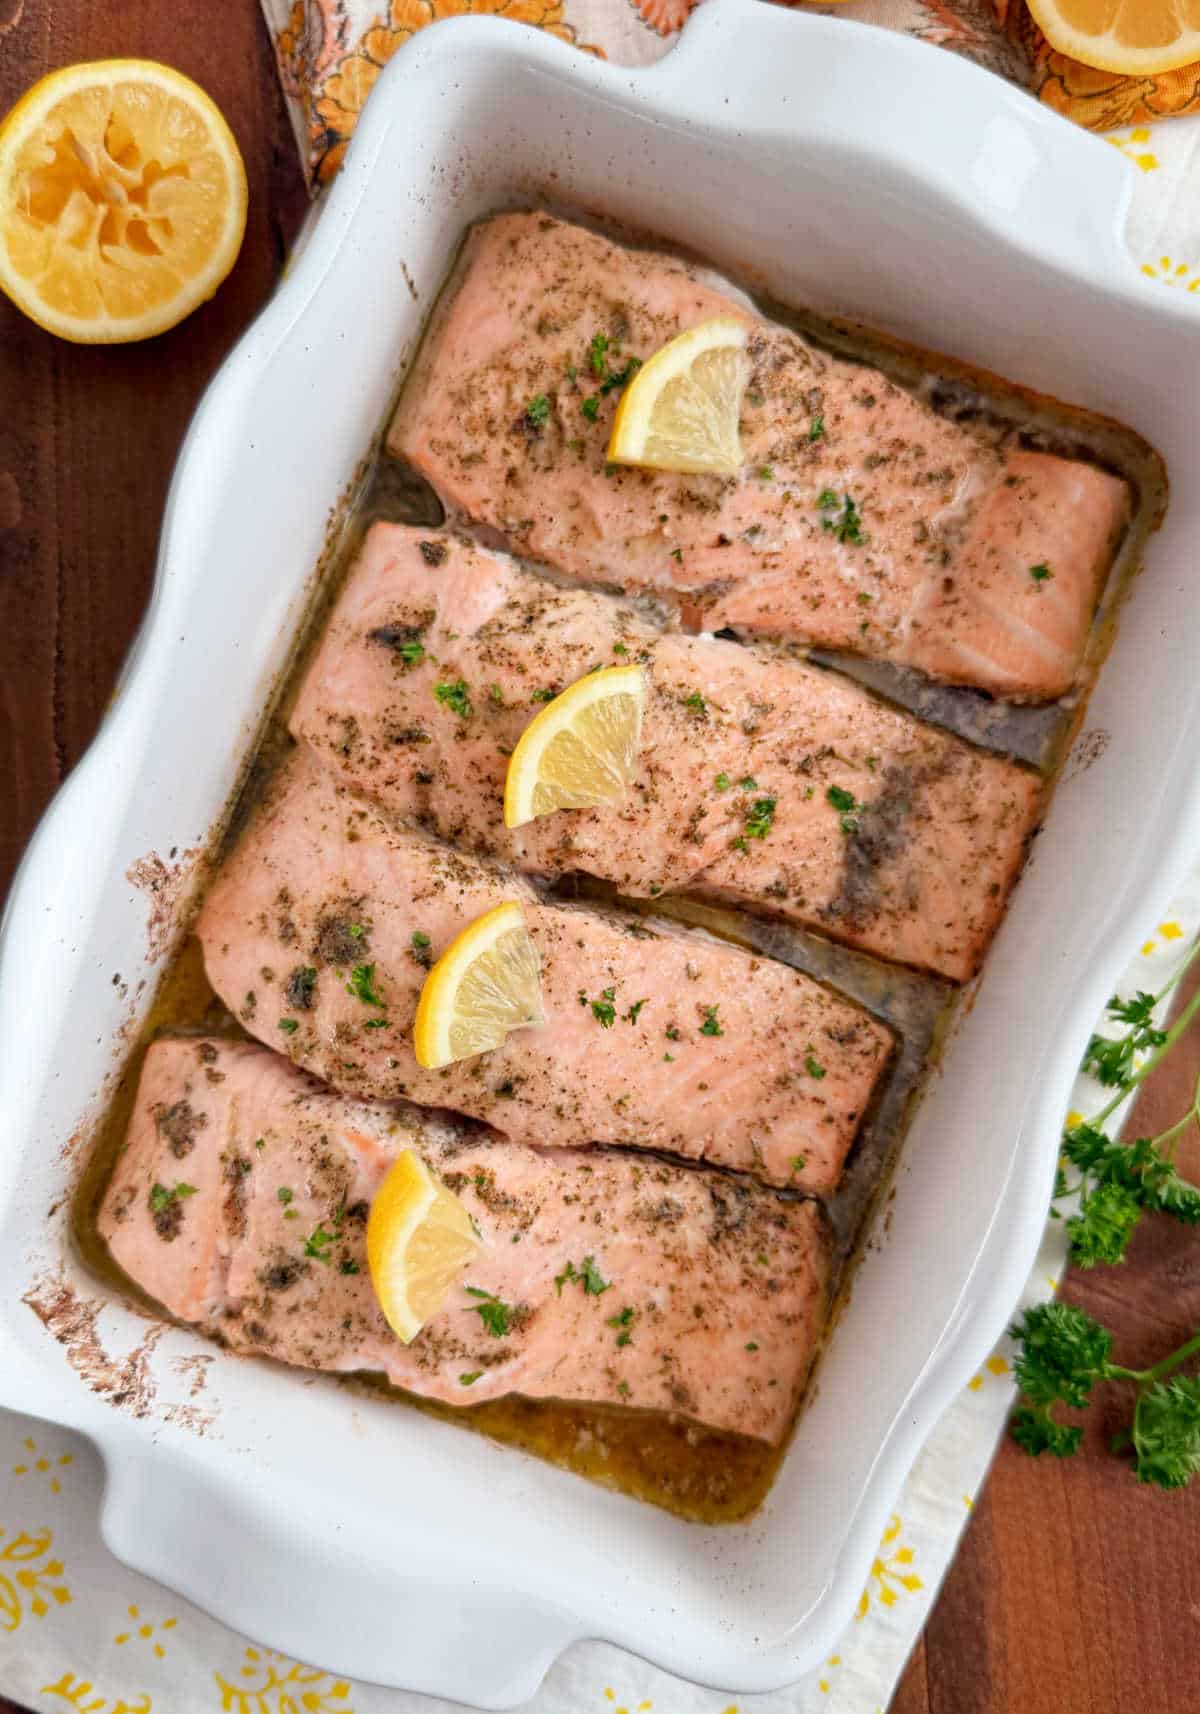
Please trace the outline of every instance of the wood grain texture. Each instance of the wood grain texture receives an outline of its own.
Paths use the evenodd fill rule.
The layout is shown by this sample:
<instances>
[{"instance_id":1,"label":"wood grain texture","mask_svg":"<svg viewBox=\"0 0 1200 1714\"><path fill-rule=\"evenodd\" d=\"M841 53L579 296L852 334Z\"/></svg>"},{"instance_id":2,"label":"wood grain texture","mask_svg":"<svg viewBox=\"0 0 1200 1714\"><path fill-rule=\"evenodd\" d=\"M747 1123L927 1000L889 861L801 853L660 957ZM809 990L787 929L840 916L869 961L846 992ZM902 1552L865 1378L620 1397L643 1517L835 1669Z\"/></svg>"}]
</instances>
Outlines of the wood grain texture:
<instances>
[{"instance_id":1,"label":"wood grain texture","mask_svg":"<svg viewBox=\"0 0 1200 1714\"><path fill-rule=\"evenodd\" d=\"M172 333L141 346L105 350L70 347L39 332L0 299L0 761L9 790L0 798L0 894L43 807L91 737L146 603L166 486L183 431L208 377L270 291L306 203L257 0L223 0L219 8L154 0L0 0L0 112L41 73L74 60L117 54L162 58L194 76L222 105L245 154L251 189L249 224L240 262L216 298ZM1115 1397L1096 1415L1083 1456L1067 1465L1031 1459L1004 1445L954 1566L893 1703L893 1714L1176 1714L1200 1705L1200 1490L1174 1496L1140 1488L1105 1446L1121 1408ZM1157 1220L1140 1236L1127 1267L1071 1277L1066 1294L1106 1320L1118 1335L1118 1356L1145 1362L1166 1351L1200 1322L1200 1237ZM1200 1063L1200 1032L1147 1087L1138 1121L1153 1131L1183 1108ZM0 1714L13 1714L3 1698L4 1655L0 1650Z\"/></svg>"},{"instance_id":2,"label":"wood grain texture","mask_svg":"<svg viewBox=\"0 0 1200 1714\"><path fill-rule=\"evenodd\" d=\"M179 443L203 386L270 291L305 206L304 191L267 38L255 0L223 0L220 8L143 0L25 0L0 36L0 112L45 71L81 59L128 55L166 60L202 83L224 110L245 156L251 192L247 233L239 261L216 297L176 329L158 339L122 347L76 347L44 334L0 297L0 653L0 774L7 786L0 809L0 893L45 803L89 742L139 621L151 585L162 505Z\"/></svg>"}]
</instances>

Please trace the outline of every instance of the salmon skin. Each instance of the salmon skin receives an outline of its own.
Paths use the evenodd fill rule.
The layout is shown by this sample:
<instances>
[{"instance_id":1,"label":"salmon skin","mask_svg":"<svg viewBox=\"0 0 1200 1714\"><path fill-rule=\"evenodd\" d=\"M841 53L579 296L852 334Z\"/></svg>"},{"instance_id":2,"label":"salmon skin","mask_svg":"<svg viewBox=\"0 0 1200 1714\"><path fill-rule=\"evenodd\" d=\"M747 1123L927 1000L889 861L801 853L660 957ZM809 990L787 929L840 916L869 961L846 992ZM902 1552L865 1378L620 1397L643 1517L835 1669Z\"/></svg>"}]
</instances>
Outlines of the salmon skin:
<instances>
[{"instance_id":1,"label":"salmon skin","mask_svg":"<svg viewBox=\"0 0 1200 1714\"><path fill-rule=\"evenodd\" d=\"M98 1227L115 1260L138 1285L180 1319L201 1325L234 1349L330 1372L375 1371L412 1393L460 1406L515 1394L667 1412L766 1442L779 1442L792 1419L823 1324L830 1248L816 1204L784 1199L742 1178L601 1150L540 1153L408 1106L360 1103L333 1094L267 1050L244 1042L161 1038L148 1049L128 1133L100 1211ZM415 1150L461 1199L479 1231L481 1250L435 1315L407 1347L393 1336L374 1298L364 1250L369 1205L390 1165L404 1148ZM505 1307L485 1322L471 1288Z\"/></svg>"},{"instance_id":2,"label":"salmon skin","mask_svg":"<svg viewBox=\"0 0 1200 1714\"><path fill-rule=\"evenodd\" d=\"M292 734L314 747L341 782L459 846L549 877L577 870L607 879L630 897L690 889L784 917L875 954L959 981L975 974L1004 907L1040 806L1041 781L1024 769L920 724L837 675L728 641L671 634L626 598L549 583L510 560L446 533L378 523L370 531L302 686L291 720ZM501 817L507 758L541 702L599 665L642 662L648 686L638 775L621 806L557 813L508 832ZM451 705L437 686L463 686Z\"/></svg>"},{"instance_id":3,"label":"salmon skin","mask_svg":"<svg viewBox=\"0 0 1200 1714\"><path fill-rule=\"evenodd\" d=\"M673 601L691 628L778 635L912 666L938 679L1009 697L1048 701L1068 691L1077 676L1102 583L1130 509L1125 481L1082 462L987 443L868 367L833 357L706 282L694 268L670 256L628 248L541 213L503 214L473 228L390 427L389 448L412 463L451 506L502 531L511 546L574 579L653 591ZM734 316L748 324L748 375L740 424L745 466L737 478L666 474L605 466L612 419L631 357L645 359L678 333L714 316Z\"/></svg>"},{"instance_id":4,"label":"salmon skin","mask_svg":"<svg viewBox=\"0 0 1200 1714\"><path fill-rule=\"evenodd\" d=\"M888 1029L800 972L696 932L611 912L544 903L529 882L393 824L362 800L339 790L312 753L302 747L279 771L205 902L197 926L209 980L250 1032L345 1092L387 1100L404 1097L487 1121L514 1142L559 1147L596 1143L655 1149L750 1172L768 1182L819 1192L831 1191L894 1041ZM429 966L468 923L505 900L519 900L540 959L545 1026L517 1030L493 1051L431 1072L418 1067L410 1044L416 1004Z\"/></svg>"}]
</instances>

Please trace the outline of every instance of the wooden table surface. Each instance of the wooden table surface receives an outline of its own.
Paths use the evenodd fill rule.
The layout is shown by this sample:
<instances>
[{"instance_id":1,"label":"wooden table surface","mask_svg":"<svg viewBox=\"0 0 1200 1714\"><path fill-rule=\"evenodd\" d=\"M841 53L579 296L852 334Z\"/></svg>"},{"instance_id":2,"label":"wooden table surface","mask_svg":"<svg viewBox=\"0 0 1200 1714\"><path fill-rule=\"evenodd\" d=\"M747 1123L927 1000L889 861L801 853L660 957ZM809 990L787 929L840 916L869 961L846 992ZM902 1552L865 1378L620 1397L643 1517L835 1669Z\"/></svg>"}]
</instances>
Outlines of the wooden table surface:
<instances>
[{"instance_id":1,"label":"wooden table surface","mask_svg":"<svg viewBox=\"0 0 1200 1714\"><path fill-rule=\"evenodd\" d=\"M148 0L0 0L0 113L44 71L83 58L135 54L169 61L200 81L223 108L245 153L251 210L241 259L216 299L171 333L147 344L113 349L72 347L41 333L0 298L0 767L8 784L0 801L0 895L48 798L86 748L148 597L165 490L185 426L207 380L271 289L307 202L257 0L223 0L219 7ZM1104 1446L1120 1408L1114 1400L1109 1423L1098 1410L1084 1456L1070 1463L1034 1462L1005 1444L893 1706L895 1714L1174 1714L1200 1706L1200 1490L1171 1496L1140 1487ZM1200 1323L1200 1236L1158 1220L1141 1235L1127 1267L1071 1277L1066 1292L1114 1327L1120 1360L1151 1361ZM1184 1108L1200 1057L1200 1034L1161 1071L1145 1095L1145 1128L1158 1128L1150 1109L1172 1118ZM0 1646L0 1714L13 1714L3 1699L4 1651Z\"/></svg>"}]
</instances>

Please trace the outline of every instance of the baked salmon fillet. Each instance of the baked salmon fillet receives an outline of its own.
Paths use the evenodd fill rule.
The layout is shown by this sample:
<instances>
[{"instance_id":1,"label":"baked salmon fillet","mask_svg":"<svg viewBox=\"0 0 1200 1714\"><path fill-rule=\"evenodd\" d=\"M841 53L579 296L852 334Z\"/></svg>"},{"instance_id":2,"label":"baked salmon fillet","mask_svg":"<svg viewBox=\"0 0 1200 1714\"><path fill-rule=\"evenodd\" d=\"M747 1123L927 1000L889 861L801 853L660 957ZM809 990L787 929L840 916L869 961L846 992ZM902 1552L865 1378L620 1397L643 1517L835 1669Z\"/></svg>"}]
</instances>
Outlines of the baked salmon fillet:
<instances>
[{"instance_id":1,"label":"baked salmon fillet","mask_svg":"<svg viewBox=\"0 0 1200 1714\"><path fill-rule=\"evenodd\" d=\"M503 557L448 534L380 523L371 528L301 688L290 726L348 786L457 845L543 875L581 871L605 878L633 897L689 888L777 914L881 956L961 981L975 973L1006 904L1040 806L1041 783L1031 772L928 727L837 675L729 641L671 634L621 597L553 584ZM555 813L509 832L501 814L508 756L541 702L596 667L638 661L645 666L647 693L638 776L621 806Z\"/></svg>"},{"instance_id":2,"label":"baked salmon fillet","mask_svg":"<svg viewBox=\"0 0 1200 1714\"><path fill-rule=\"evenodd\" d=\"M99 1213L98 1230L125 1273L173 1315L219 1336L231 1348L329 1372L375 1371L409 1392L459 1406L515 1394L667 1412L767 1442L780 1441L793 1416L820 1334L826 1308L829 1251L821 1214L813 1203L784 1199L744 1179L601 1150L540 1153L407 1106L368 1104L337 1096L261 1047L223 1039L159 1039L147 1052L127 1137ZM481 1250L436 1314L406 1347L392 1334L376 1302L367 1268L364 1231L371 1201L392 1161L404 1149L414 1149L461 1199L480 1232ZM468 1285L505 1305L506 1315L484 1319Z\"/></svg>"},{"instance_id":3,"label":"baked salmon fillet","mask_svg":"<svg viewBox=\"0 0 1200 1714\"><path fill-rule=\"evenodd\" d=\"M831 356L707 282L696 269L671 256L628 248L542 213L501 214L473 228L428 332L390 431L389 448L417 466L447 503L501 531L511 546L575 579L653 590L672 600L692 628L776 634L909 665L937 678L1009 697L1052 700L1070 688L1078 672L1100 590L1130 509L1125 481L1088 464L1016 448L996 449L868 367ZM750 328L741 427L745 466L737 478L656 473L605 466L612 419L630 358L645 359L682 331L715 316L736 316Z\"/></svg>"},{"instance_id":4,"label":"baked salmon fillet","mask_svg":"<svg viewBox=\"0 0 1200 1714\"><path fill-rule=\"evenodd\" d=\"M279 771L205 901L197 926L209 980L252 1033L344 1092L384 1099L403 1097L484 1120L515 1142L558 1147L594 1143L656 1149L751 1172L766 1181L825 1193L833 1188L894 1040L885 1026L798 971L693 931L594 909L542 903L529 881L398 826L336 783L303 746ZM505 900L519 900L540 960L544 1025L513 1031L499 1049L431 1071L418 1067L411 1043L416 1004L429 966L468 923Z\"/></svg>"}]
</instances>

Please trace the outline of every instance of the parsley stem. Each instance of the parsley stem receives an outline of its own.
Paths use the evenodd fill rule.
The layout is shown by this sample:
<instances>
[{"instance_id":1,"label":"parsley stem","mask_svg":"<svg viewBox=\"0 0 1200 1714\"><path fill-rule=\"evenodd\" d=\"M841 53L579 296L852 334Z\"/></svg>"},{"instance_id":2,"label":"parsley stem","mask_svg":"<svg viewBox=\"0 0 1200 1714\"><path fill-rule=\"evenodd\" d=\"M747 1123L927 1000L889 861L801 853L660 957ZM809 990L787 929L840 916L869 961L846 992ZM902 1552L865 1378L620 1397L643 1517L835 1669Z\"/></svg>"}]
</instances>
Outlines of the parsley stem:
<instances>
[{"instance_id":1,"label":"parsley stem","mask_svg":"<svg viewBox=\"0 0 1200 1714\"><path fill-rule=\"evenodd\" d=\"M1180 1366L1200 1350L1200 1331L1158 1363L1146 1369L1140 1370L1131 1369L1118 1364L1108 1363L1104 1365L1103 1374L1105 1379L1126 1379L1142 1384L1151 1383L1160 1379Z\"/></svg>"},{"instance_id":2,"label":"parsley stem","mask_svg":"<svg viewBox=\"0 0 1200 1714\"><path fill-rule=\"evenodd\" d=\"M1200 1010L1200 989L1197 989L1167 1033L1164 1040L1138 1069L1130 1075L1112 1098L1088 1123L1099 1129L1127 1097L1129 1093L1147 1078L1185 1032ZM1156 998L1156 1004L1180 978L1200 948L1200 939L1173 979Z\"/></svg>"}]
</instances>

